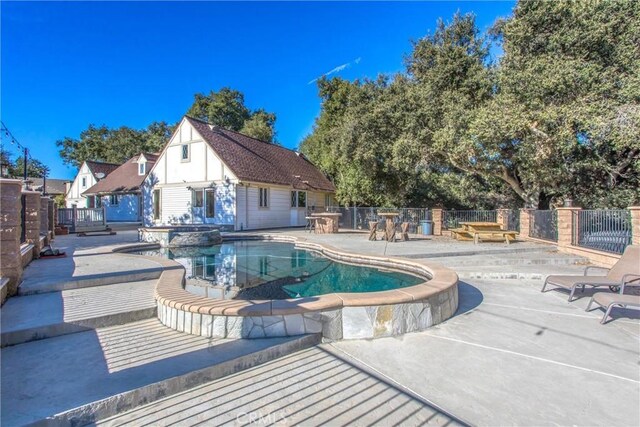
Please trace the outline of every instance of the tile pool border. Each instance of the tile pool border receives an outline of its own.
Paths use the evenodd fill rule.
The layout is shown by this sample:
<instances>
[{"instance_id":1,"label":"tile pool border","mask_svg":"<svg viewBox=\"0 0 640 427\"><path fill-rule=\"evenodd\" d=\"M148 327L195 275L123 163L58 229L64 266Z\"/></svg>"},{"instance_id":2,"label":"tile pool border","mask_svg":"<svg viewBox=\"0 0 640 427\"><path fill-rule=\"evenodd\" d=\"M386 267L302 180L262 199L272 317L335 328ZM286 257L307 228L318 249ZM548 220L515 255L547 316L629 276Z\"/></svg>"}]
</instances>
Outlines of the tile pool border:
<instances>
[{"instance_id":1,"label":"tile pool border","mask_svg":"<svg viewBox=\"0 0 640 427\"><path fill-rule=\"evenodd\" d=\"M351 253L328 245L311 242L305 238L264 233L240 234L223 234L223 241L255 240L293 243L297 248L318 252L331 260L406 272L424 278L425 282L409 287L393 290L363 293L336 293L317 296L283 300L226 300L203 297L190 293L184 289L185 270L179 263L165 258L137 255L161 264L163 271L158 280L155 292L159 320L165 325L181 332L215 338L252 338L292 336L310 333L322 333L323 337L330 340L383 337L423 330L450 318L458 308L458 277L455 272L436 263L392 257L384 257ZM121 252L158 248L158 244L145 243L118 247L114 252Z\"/></svg>"}]
</instances>

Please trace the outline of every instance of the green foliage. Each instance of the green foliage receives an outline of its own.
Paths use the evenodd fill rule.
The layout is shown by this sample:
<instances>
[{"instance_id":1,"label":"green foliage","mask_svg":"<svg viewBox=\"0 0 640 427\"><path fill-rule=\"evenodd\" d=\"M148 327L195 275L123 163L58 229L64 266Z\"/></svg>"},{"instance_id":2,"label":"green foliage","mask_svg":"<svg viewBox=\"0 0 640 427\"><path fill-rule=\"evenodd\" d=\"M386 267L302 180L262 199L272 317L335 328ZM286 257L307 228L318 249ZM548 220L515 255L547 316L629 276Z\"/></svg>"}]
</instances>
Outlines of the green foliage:
<instances>
[{"instance_id":1,"label":"green foliage","mask_svg":"<svg viewBox=\"0 0 640 427\"><path fill-rule=\"evenodd\" d=\"M569 196L586 207L628 206L640 198L640 2L555 2L519 1L511 18L499 20L486 36L478 30L473 16L456 14L450 24L439 20L435 33L414 42L412 51L405 59L407 72L371 81L319 80L318 85L322 108L313 131L300 145L305 154L336 181L338 200L343 203L373 205L441 205L472 208L531 205L544 208ZM501 43L505 52L497 64L489 56L491 39Z\"/></svg>"},{"instance_id":2,"label":"green foliage","mask_svg":"<svg viewBox=\"0 0 640 427\"><path fill-rule=\"evenodd\" d=\"M65 195L63 194L59 194L55 196L54 197L53 199L55 204L58 208L65 208L66 206Z\"/></svg>"},{"instance_id":3,"label":"green foliage","mask_svg":"<svg viewBox=\"0 0 640 427\"><path fill-rule=\"evenodd\" d=\"M187 115L233 131L237 131L252 137L268 142L275 142L275 132L274 128L276 119L275 114L269 113L262 109L251 112L245 104L244 93L227 87L224 87L217 92L212 90L207 96L201 93L194 94L194 102L188 111Z\"/></svg>"},{"instance_id":4,"label":"green foliage","mask_svg":"<svg viewBox=\"0 0 640 427\"><path fill-rule=\"evenodd\" d=\"M24 177L24 156L17 157L15 160L11 154L3 150L0 150L0 162L7 167L8 176L20 179ZM45 164L36 159L29 157L27 164L27 177L42 177L49 174L49 169Z\"/></svg>"},{"instance_id":5,"label":"green foliage","mask_svg":"<svg viewBox=\"0 0 640 427\"><path fill-rule=\"evenodd\" d=\"M60 155L65 163L78 167L86 160L90 160L114 163L122 163L140 152L156 152L161 150L169 139L174 128L164 122L153 122L146 129L138 130L123 126L116 129L111 129L104 125L98 126L91 124L81 132L78 139L67 137L56 142Z\"/></svg>"}]
</instances>

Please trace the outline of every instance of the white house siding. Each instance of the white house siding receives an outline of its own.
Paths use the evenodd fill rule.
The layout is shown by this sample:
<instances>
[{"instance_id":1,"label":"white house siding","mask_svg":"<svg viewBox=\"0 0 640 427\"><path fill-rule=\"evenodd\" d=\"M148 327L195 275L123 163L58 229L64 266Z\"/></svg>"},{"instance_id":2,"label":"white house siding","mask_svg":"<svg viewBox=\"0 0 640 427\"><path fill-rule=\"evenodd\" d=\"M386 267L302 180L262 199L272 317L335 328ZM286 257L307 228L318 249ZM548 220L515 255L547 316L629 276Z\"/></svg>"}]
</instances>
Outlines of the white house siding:
<instances>
[{"instance_id":1,"label":"white house siding","mask_svg":"<svg viewBox=\"0 0 640 427\"><path fill-rule=\"evenodd\" d=\"M128 221L133 222L140 221L140 196L137 194L125 194L119 195L118 204L116 205L111 205L111 201L110 196L102 196L102 205L105 209L107 222Z\"/></svg>"},{"instance_id":2,"label":"white house siding","mask_svg":"<svg viewBox=\"0 0 640 427\"><path fill-rule=\"evenodd\" d=\"M144 216L144 225L195 224L206 222L221 225L228 225L233 228L235 221L235 183L237 179L224 165L209 146L193 128L189 123L183 120L178 131L174 134L168 145L156 162L152 170L146 179L143 191L145 201ZM192 189L216 187L215 200L215 219L202 221L192 210ZM155 189L161 190L161 219L153 221L153 209L152 194ZM181 153L183 143L189 145L189 161L182 161Z\"/></svg>"},{"instance_id":3,"label":"white house siding","mask_svg":"<svg viewBox=\"0 0 640 427\"><path fill-rule=\"evenodd\" d=\"M85 162L83 163L80 168L76 177L72 183L66 197L66 207L70 208L74 205L80 208L84 208L88 206L88 199L81 194L97 182ZM86 178L86 185L82 187L82 178Z\"/></svg>"}]
</instances>

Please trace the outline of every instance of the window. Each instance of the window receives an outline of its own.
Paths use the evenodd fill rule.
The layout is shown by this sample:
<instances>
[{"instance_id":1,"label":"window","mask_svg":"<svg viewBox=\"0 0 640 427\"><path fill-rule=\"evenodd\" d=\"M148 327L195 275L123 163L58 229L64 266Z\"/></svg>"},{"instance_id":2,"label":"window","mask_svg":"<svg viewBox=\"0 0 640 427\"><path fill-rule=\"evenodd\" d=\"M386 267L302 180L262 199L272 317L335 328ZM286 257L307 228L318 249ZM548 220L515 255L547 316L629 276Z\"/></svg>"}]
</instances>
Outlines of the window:
<instances>
[{"instance_id":1,"label":"window","mask_svg":"<svg viewBox=\"0 0 640 427\"><path fill-rule=\"evenodd\" d=\"M259 263L259 272L260 276L265 276L269 275L269 269L270 271L268 257L264 256L260 258Z\"/></svg>"},{"instance_id":2,"label":"window","mask_svg":"<svg viewBox=\"0 0 640 427\"><path fill-rule=\"evenodd\" d=\"M307 206L307 193L303 191L292 191L291 194L291 207L295 207L302 208Z\"/></svg>"},{"instance_id":3,"label":"window","mask_svg":"<svg viewBox=\"0 0 640 427\"><path fill-rule=\"evenodd\" d=\"M115 206L117 206L119 203L119 196L115 194L111 194L113 195L110 195L110 205Z\"/></svg>"},{"instance_id":4,"label":"window","mask_svg":"<svg viewBox=\"0 0 640 427\"><path fill-rule=\"evenodd\" d=\"M139 175L145 175L146 163L139 163L138 168L139 166L139 170L138 171Z\"/></svg>"},{"instance_id":5,"label":"window","mask_svg":"<svg viewBox=\"0 0 640 427\"><path fill-rule=\"evenodd\" d=\"M96 196L95 199L95 207L97 208L101 208L102 206L102 197L100 196Z\"/></svg>"},{"instance_id":6,"label":"window","mask_svg":"<svg viewBox=\"0 0 640 427\"><path fill-rule=\"evenodd\" d=\"M215 214L215 190L213 189L206 189L205 193L206 209L206 218L214 218Z\"/></svg>"},{"instance_id":7,"label":"window","mask_svg":"<svg viewBox=\"0 0 640 427\"><path fill-rule=\"evenodd\" d=\"M86 177L82 177L82 188L86 188L87 182L87 181Z\"/></svg>"},{"instance_id":8,"label":"window","mask_svg":"<svg viewBox=\"0 0 640 427\"><path fill-rule=\"evenodd\" d=\"M181 146L181 160L184 161L189 161L190 156L189 155L189 145L187 144L185 144Z\"/></svg>"},{"instance_id":9,"label":"window","mask_svg":"<svg viewBox=\"0 0 640 427\"><path fill-rule=\"evenodd\" d=\"M269 206L269 200L268 188L259 188L259 207L265 208Z\"/></svg>"},{"instance_id":10,"label":"window","mask_svg":"<svg viewBox=\"0 0 640 427\"><path fill-rule=\"evenodd\" d=\"M153 191L153 216L154 220L156 220L160 219L161 215L160 211L161 203L161 190L157 189Z\"/></svg>"},{"instance_id":11,"label":"window","mask_svg":"<svg viewBox=\"0 0 640 427\"><path fill-rule=\"evenodd\" d=\"M204 191L200 189L201 190L193 190L193 207L196 208L202 208L204 205Z\"/></svg>"},{"instance_id":12,"label":"window","mask_svg":"<svg viewBox=\"0 0 640 427\"><path fill-rule=\"evenodd\" d=\"M333 206L332 205L332 199L331 194L325 194L325 207Z\"/></svg>"}]
</instances>

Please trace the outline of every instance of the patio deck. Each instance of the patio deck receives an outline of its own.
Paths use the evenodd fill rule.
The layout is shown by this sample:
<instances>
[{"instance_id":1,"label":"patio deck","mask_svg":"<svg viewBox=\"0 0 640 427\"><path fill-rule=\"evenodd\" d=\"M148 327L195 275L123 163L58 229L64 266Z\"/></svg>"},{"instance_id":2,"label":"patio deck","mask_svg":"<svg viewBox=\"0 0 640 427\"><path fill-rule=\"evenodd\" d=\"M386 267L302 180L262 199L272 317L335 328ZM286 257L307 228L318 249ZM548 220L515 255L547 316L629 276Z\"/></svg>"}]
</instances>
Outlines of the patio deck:
<instances>
[{"instance_id":1,"label":"patio deck","mask_svg":"<svg viewBox=\"0 0 640 427\"><path fill-rule=\"evenodd\" d=\"M640 353L640 324L638 311L617 311L614 321L600 326L601 311L585 312L587 297L569 304L563 291L540 293L543 275L581 272L581 258L555 254L548 245L524 242L507 245L495 243L476 245L439 239L392 243L367 241L364 233L316 235L299 230L278 230L282 233L299 235L354 252L430 258L462 272L497 275L493 280L466 278L459 284L460 306L454 318L427 331L391 338L320 344L313 355L322 354L332 372L348 372L371 385L372 389L341 393L346 377L293 366L291 379L266 374L286 362L282 359L195 387L187 382L167 397L104 421L108 424L149 421L159 426L178 419L181 425L193 425L215 416L217 422L234 422L238 415L274 411L292 422L297 420L313 426L329 420L336 424L399 421L404 425L462 423L482 425L640 425L640 375L637 364ZM106 334L107 328L2 348L2 388L13 393L2 393L3 425L17 425L34 418L29 408L38 408L38 416L47 415L46 408L38 407L37 399L47 399L46 394L38 395L48 384L66 378L73 367L59 358L50 359L46 355L78 354L89 368L108 373L112 370L111 344L105 342L83 355L74 341ZM104 277L110 277L106 265L122 258L109 254L112 245L135 242L136 232L122 232L115 236L79 238L73 236L57 237L55 246L74 255L60 260L36 260L28 267L25 282L26 287L36 279L30 271L58 261L66 266L58 281L91 275L97 263L101 263ZM110 395L105 385L114 380L123 381L119 391L128 390L126 368L112 378L99 374L94 380L77 384L81 388L100 391L100 398ZM225 393L240 382L259 378L260 386L238 400L208 399L203 394ZM74 380L62 382L67 385L56 392L55 411L71 409L77 402ZM152 370L163 359L163 366L172 366L172 353L157 352L159 358L147 367ZM199 357L202 347L192 350L186 347L178 350L188 358ZM303 360L311 349L290 355L290 361ZM184 334L166 330L167 340L180 340ZM132 341L129 355L136 360L140 344ZM308 406L293 396L302 391L313 404ZM36 371L26 376L37 364L46 374L40 383ZM140 359L134 372L144 373L145 362ZM512 274L523 274L519 280L504 280ZM136 273L123 265L117 273ZM150 385L136 376L130 383ZM377 406L389 410L389 417L376 410ZM602 398L604 392L611 392L616 397ZM259 392L264 389L278 390L273 394ZM13 321L3 318L3 327ZM19 415L9 409L20 407ZM30 350L38 347L38 356ZM159 325L154 319L144 321Z\"/></svg>"}]
</instances>

